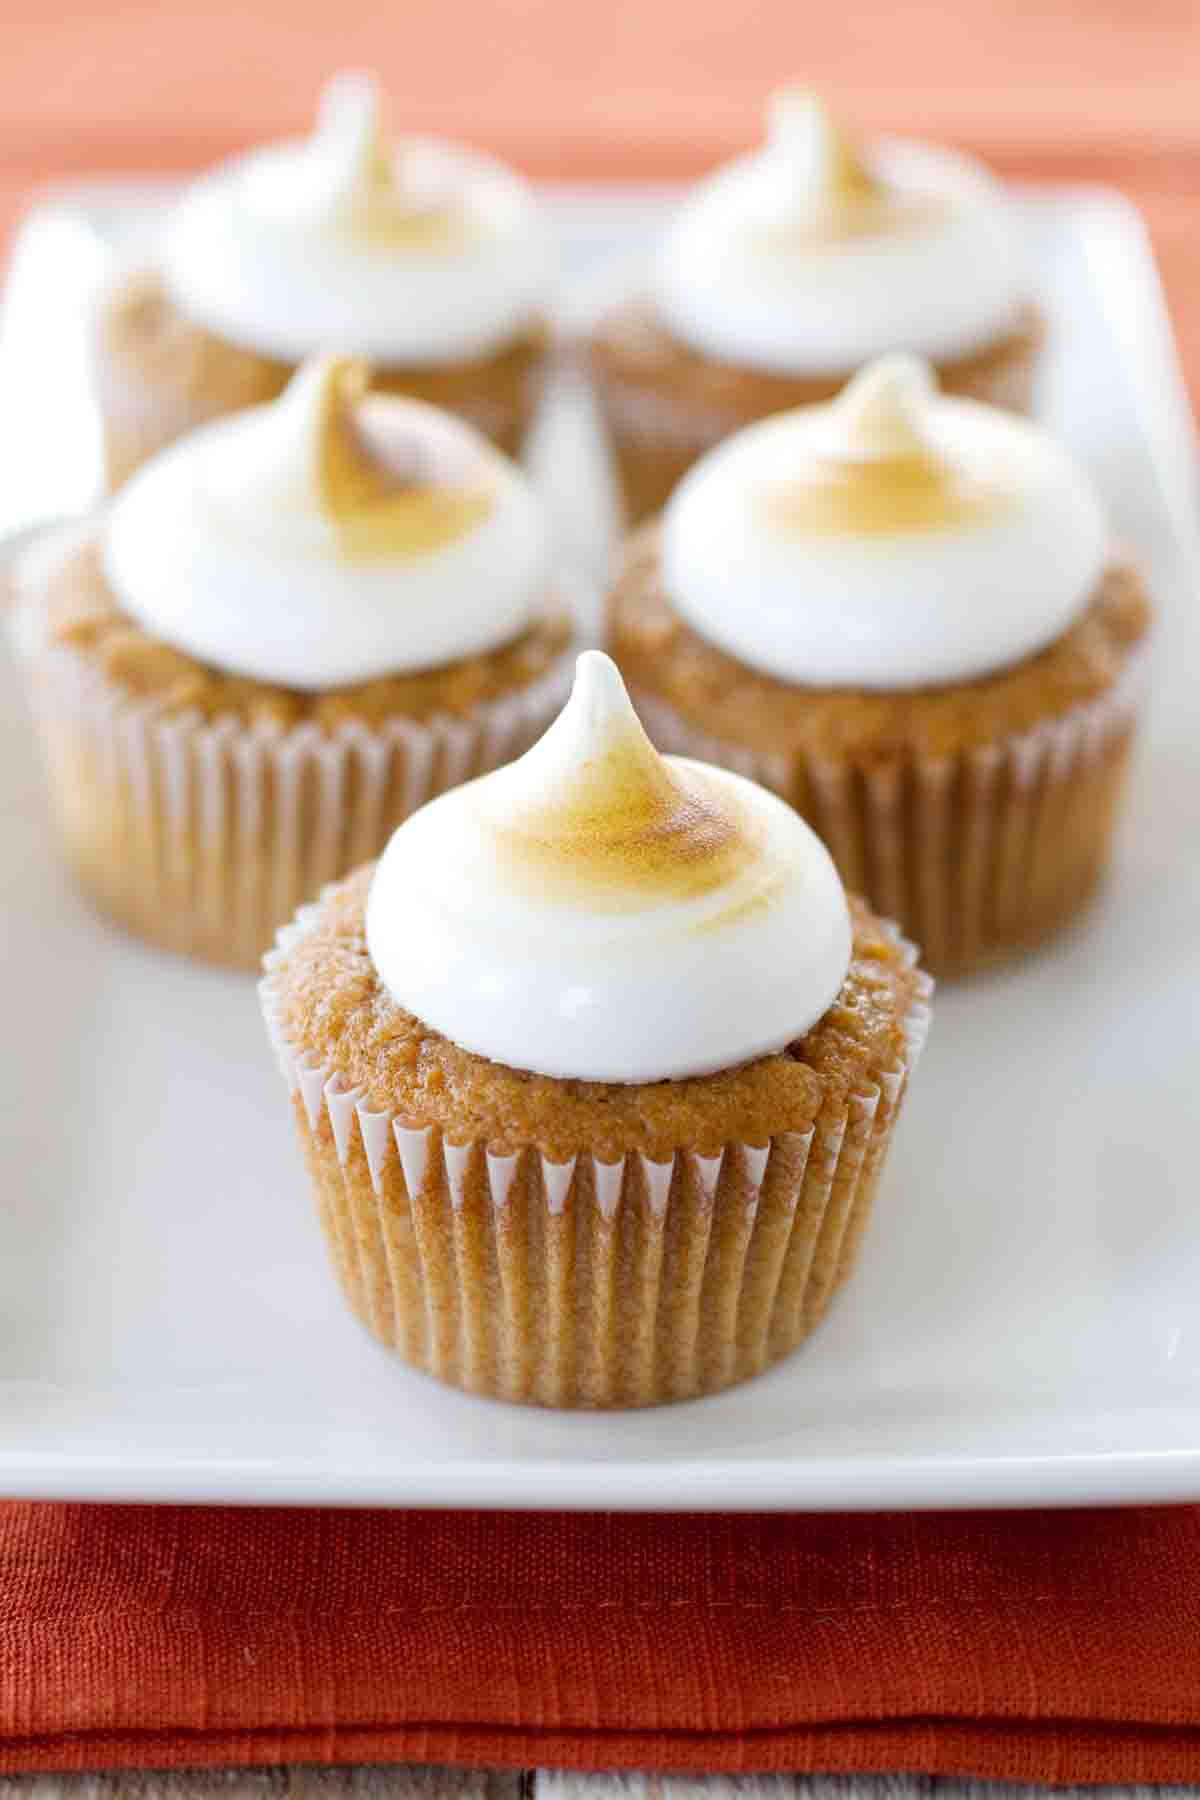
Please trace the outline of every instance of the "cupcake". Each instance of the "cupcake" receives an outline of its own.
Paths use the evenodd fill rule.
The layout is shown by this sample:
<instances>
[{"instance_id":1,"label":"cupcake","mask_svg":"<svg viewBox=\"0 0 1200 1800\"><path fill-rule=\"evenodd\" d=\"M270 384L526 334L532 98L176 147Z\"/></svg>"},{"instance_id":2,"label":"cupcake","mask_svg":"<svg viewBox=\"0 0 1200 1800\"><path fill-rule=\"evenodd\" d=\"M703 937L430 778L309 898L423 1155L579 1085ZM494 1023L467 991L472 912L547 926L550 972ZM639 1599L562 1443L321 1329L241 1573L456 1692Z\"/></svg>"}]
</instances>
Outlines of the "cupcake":
<instances>
[{"instance_id":1,"label":"cupcake","mask_svg":"<svg viewBox=\"0 0 1200 1800\"><path fill-rule=\"evenodd\" d=\"M963 973L1037 944L1077 914L1105 870L1140 697L1150 610L1140 578L1113 550L1097 499L1079 468L1035 425L974 401L937 396L926 366L897 356L865 370L835 403L790 412L750 428L711 453L687 476L661 518L631 539L608 608L611 647L654 742L752 775L794 804L828 843L844 880L920 944L925 964L938 974Z\"/></svg>"},{"instance_id":2,"label":"cupcake","mask_svg":"<svg viewBox=\"0 0 1200 1800\"><path fill-rule=\"evenodd\" d=\"M367 392L363 365L329 357L303 367L278 401L208 424L148 462L97 519L42 541L17 570L16 640L42 737L53 807L64 848L85 889L111 915L150 940L196 955L253 967L297 904L381 849L398 822L435 793L524 751L558 710L569 679L570 620L553 582L544 520L517 467L461 421L416 401Z\"/></svg>"},{"instance_id":3,"label":"cupcake","mask_svg":"<svg viewBox=\"0 0 1200 1800\"><path fill-rule=\"evenodd\" d=\"M329 1252L347 1302L367 1329L415 1366L476 1394L563 1407L634 1407L714 1392L753 1375L793 1350L817 1323L856 1258L906 1084L927 1026L930 985L895 930L846 897L827 852L790 808L743 777L654 752L607 657L586 652L563 714L519 762L435 800L400 826L379 862L329 889L281 933L261 986L265 1015L289 1088Z\"/></svg>"},{"instance_id":4,"label":"cupcake","mask_svg":"<svg viewBox=\"0 0 1200 1800\"><path fill-rule=\"evenodd\" d=\"M1005 194L984 169L964 156L928 144L890 139L862 151L848 143L821 103L809 94L789 90L773 98L767 145L717 171L687 198L656 257L646 286L603 312L588 336L584 349L611 438L629 519L633 523L659 510L690 464L724 437L770 414L831 398L860 367L884 353L906 351L930 359L945 391L1027 412L1042 331Z\"/></svg>"},{"instance_id":5,"label":"cupcake","mask_svg":"<svg viewBox=\"0 0 1200 1800\"><path fill-rule=\"evenodd\" d=\"M109 482L115 487L148 457L183 433L213 418L276 398L302 361L331 347L372 361L376 385L451 410L514 455L530 422L544 349L549 260L544 236L528 186L497 162L453 144L419 138L391 148L381 136L377 89L362 76L342 76L328 86L313 137L270 145L221 165L189 188L170 214L153 267L124 275L104 298L94 349Z\"/></svg>"}]
</instances>

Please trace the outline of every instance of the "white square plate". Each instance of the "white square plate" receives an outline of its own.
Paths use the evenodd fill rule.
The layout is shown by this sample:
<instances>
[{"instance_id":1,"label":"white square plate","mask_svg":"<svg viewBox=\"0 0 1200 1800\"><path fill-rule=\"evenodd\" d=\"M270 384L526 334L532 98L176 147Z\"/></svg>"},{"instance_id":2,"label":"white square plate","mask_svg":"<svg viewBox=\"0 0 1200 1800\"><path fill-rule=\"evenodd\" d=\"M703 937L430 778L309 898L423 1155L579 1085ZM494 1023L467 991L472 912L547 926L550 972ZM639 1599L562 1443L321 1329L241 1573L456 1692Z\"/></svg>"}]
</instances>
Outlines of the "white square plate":
<instances>
[{"instance_id":1,"label":"white square plate","mask_svg":"<svg viewBox=\"0 0 1200 1800\"><path fill-rule=\"evenodd\" d=\"M159 956L119 936L86 910L54 858L28 726L10 669L0 710L0 1057L0 1493L51 1497L594 1508L893 1508L1200 1499L1200 746L1195 731L1200 664L1194 446L1154 268L1137 217L1114 195L1070 190L1022 201L1054 335L1043 410L1092 469L1153 583L1163 614L1154 702L1112 884L1087 925L1033 961L942 996L857 1276L810 1345L784 1367L722 1397L637 1415L554 1415L471 1400L410 1372L367 1340L344 1312L328 1275L281 1086L264 1041L251 982ZM82 380L85 304L111 243L137 234L156 209L153 189L110 185L76 190L31 217L16 252L0 346L0 493L9 527L87 502L96 477L95 434ZM567 270L582 279L613 256L637 254L662 218L661 192L557 193ZM539 446L566 535L583 557L602 557L607 501L588 485L595 452L577 393L555 405Z\"/></svg>"}]
</instances>

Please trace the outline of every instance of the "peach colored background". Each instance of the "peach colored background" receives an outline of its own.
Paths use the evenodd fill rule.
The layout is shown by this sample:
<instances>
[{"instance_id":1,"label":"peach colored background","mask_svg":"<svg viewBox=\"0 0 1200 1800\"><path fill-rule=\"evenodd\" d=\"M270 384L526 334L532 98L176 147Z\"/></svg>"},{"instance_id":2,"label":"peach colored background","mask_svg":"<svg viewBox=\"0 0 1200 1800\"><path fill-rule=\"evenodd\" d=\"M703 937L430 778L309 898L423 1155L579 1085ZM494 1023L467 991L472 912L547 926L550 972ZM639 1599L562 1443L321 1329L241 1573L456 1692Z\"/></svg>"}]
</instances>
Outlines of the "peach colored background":
<instances>
[{"instance_id":1,"label":"peach colored background","mask_svg":"<svg viewBox=\"0 0 1200 1800\"><path fill-rule=\"evenodd\" d=\"M187 168L231 147L307 119L322 75L340 64L374 65L388 82L395 123L459 130L540 172L582 175L688 173L753 136L764 88L781 78L818 82L861 125L916 128L976 147L1009 172L1114 179L1146 209L1163 262L1196 386L1200 382L1200 173L1200 5L1197 0L695 0L261 0L260 4L189 0L5 0L0 78L0 207L10 220L28 188L50 176L96 169Z\"/></svg>"}]
</instances>

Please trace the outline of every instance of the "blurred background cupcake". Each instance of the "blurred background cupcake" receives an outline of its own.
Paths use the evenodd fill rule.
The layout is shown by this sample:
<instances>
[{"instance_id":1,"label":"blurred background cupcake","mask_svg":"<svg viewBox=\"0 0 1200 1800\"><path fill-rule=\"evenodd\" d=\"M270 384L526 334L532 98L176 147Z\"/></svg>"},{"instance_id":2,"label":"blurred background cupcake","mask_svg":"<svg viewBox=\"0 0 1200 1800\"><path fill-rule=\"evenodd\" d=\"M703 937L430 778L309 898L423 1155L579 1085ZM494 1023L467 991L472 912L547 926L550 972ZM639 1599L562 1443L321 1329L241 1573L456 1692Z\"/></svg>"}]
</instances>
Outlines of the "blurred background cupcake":
<instances>
[{"instance_id":1,"label":"blurred background cupcake","mask_svg":"<svg viewBox=\"0 0 1200 1800\"><path fill-rule=\"evenodd\" d=\"M420 402L367 391L364 364L326 357L303 367L277 401L204 426L148 462L97 518L39 541L18 570L14 636L40 731L61 845L87 892L118 920L151 940L188 953L251 967L302 899L382 848L398 821L434 794L522 752L558 711L569 674L570 617L556 581L542 512L517 467L467 425Z\"/></svg>"},{"instance_id":2,"label":"blurred background cupcake","mask_svg":"<svg viewBox=\"0 0 1200 1800\"><path fill-rule=\"evenodd\" d=\"M821 832L846 882L914 937L935 973L964 973L1034 945L1075 916L1106 869L1140 698L1151 609L1141 579L1114 549L1097 499L1084 475L1039 427L975 401L937 396L928 366L898 355L867 368L834 403L797 410L749 428L712 452L687 476L657 523L632 538L609 605L610 645L655 742L744 771L785 796Z\"/></svg>"},{"instance_id":3,"label":"blurred background cupcake","mask_svg":"<svg viewBox=\"0 0 1200 1800\"><path fill-rule=\"evenodd\" d=\"M303 359L332 347L372 361L375 384L452 410L511 454L517 453L533 413L546 338L545 315L551 274L548 244L527 184L494 159L438 139L415 138L393 145L383 135L377 86L363 75L342 75L326 88L312 137L275 143L223 163L189 187L171 212L152 266L123 276L105 295L96 333L95 366L108 478L115 487L152 453L201 422L277 397Z\"/></svg>"},{"instance_id":4,"label":"blurred background cupcake","mask_svg":"<svg viewBox=\"0 0 1200 1800\"><path fill-rule=\"evenodd\" d=\"M613 663L588 651L564 712L521 761L430 803L399 828L381 859L304 908L266 960L263 1008L289 1087L329 1252L346 1298L363 1325L416 1366L477 1394L556 1406L633 1407L715 1392L757 1373L794 1349L819 1321L856 1258L907 1081L927 1028L930 984L895 931L845 895L827 851L794 812L760 787L724 771L657 755L637 721Z\"/></svg>"},{"instance_id":5,"label":"blurred background cupcake","mask_svg":"<svg viewBox=\"0 0 1200 1800\"><path fill-rule=\"evenodd\" d=\"M603 309L586 340L585 353L614 450L627 517L633 523L658 510L695 459L730 433L774 412L830 398L865 362L890 351L913 351L931 360L944 390L1028 411L1042 328L1006 195L981 164L957 152L907 139L855 146L816 95L788 89L772 99L766 145L718 169L686 198L655 258L646 287Z\"/></svg>"}]
</instances>

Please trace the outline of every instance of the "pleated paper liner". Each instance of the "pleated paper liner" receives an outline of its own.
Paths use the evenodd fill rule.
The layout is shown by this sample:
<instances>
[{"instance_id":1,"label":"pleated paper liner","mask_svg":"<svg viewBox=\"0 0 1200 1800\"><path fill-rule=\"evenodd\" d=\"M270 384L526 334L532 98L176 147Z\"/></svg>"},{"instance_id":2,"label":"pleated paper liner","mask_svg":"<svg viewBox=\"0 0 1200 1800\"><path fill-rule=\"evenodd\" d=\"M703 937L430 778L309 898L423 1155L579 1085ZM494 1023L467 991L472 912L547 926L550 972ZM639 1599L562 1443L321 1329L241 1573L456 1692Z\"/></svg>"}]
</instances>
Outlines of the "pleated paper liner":
<instances>
[{"instance_id":1,"label":"pleated paper liner","mask_svg":"<svg viewBox=\"0 0 1200 1800\"><path fill-rule=\"evenodd\" d=\"M662 1162L632 1151L613 1163L586 1154L555 1163L532 1145L502 1153L485 1141L454 1142L443 1130L364 1105L362 1093L288 1041L281 1022L275 969L317 914L308 906L281 934L260 989L265 1019L289 1090L328 1251L343 1294L362 1325L411 1365L478 1395L557 1407L633 1408L717 1392L760 1372L795 1349L816 1325L853 1266L905 1090L928 1030L931 981L922 976L904 1026L905 1052L848 1098L828 1095L814 1117L760 1145L732 1141L710 1156L682 1147ZM916 952L893 934L911 964Z\"/></svg>"},{"instance_id":2,"label":"pleated paper liner","mask_svg":"<svg viewBox=\"0 0 1200 1800\"><path fill-rule=\"evenodd\" d=\"M637 525L660 511L683 476L702 455L735 432L755 422L755 417L731 407L706 406L687 391L676 395L591 365L592 381L611 450L627 526ZM1041 341L1040 331L1014 343L1007 354L947 376L942 384L945 391L1023 414L1031 413Z\"/></svg>"},{"instance_id":3,"label":"pleated paper liner","mask_svg":"<svg viewBox=\"0 0 1200 1800\"><path fill-rule=\"evenodd\" d=\"M71 647L38 645L19 629L14 633L42 745L52 807L64 853L85 890L105 912L142 937L174 950L234 966L257 968L278 927L324 885L380 853L395 827L414 809L448 788L514 759L535 741L559 712L569 689L572 657L565 654L546 676L513 694L482 706L466 721L440 715L422 723L395 716L380 726L351 722L330 733L310 723L287 729L186 713L162 718L153 701L133 700Z\"/></svg>"},{"instance_id":4,"label":"pleated paper liner","mask_svg":"<svg viewBox=\"0 0 1200 1800\"><path fill-rule=\"evenodd\" d=\"M631 688L631 696L649 734L661 750L724 765L777 792L800 811L827 843L844 882L919 944L922 964L939 977L964 975L1032 948L1069 923L1092 897L1105 873L1147 673L1145 649L1133 653L1120 678L1106 694L1060 717L953 756L893 759L866 767L793 753L763 753L714 738L651 694Z\"/></svg>"}]
</instances>

